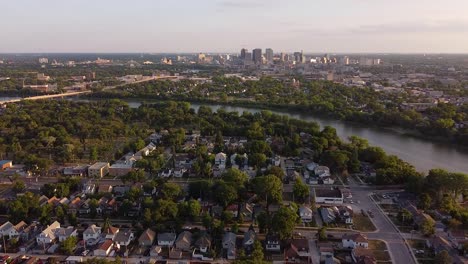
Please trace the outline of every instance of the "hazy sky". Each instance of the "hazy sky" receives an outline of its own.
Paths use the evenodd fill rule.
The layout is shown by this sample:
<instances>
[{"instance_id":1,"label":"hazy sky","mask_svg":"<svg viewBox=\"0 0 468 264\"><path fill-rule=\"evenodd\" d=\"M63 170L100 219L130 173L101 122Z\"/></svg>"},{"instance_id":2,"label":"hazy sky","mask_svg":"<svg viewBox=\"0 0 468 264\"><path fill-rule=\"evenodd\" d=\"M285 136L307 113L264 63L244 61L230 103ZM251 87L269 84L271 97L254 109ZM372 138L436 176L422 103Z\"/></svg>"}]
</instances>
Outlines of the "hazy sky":
<instances>
[{"instance_id":1,"label":"hazy sky","mask_svg":"<svg viewBox=\"0 0 468 264\"><path fill-rule=\"evenodd\" d=\"M302 49L307 52L423 52L468 53L468 0L0 0L0 52L211 52L226 52L237 51L243 48L270 47L277 51L293 51Z\"/></svg>"}]
</instances>

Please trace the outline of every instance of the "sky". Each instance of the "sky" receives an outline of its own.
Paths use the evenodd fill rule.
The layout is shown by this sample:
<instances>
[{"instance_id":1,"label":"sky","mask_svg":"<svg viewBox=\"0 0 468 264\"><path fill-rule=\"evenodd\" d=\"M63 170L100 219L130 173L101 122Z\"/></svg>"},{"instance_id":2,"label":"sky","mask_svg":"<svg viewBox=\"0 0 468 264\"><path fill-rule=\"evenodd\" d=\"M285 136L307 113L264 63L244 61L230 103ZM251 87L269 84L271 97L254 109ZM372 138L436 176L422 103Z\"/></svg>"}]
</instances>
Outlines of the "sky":
<instances>
[{"instance_id":1,"label":"sky","mask_svg":"<svg viewBox=\"0 0 468 264\"><path fill-rule=\"evenodd\" d=\"M273 48L275 52L289 52L302 50L306 52L353 53L468 53L468 0L241 0L0 0L0 53L30 52L35 53L62 52L238 52L242 48Z\"/></svg>"}]
</instances>

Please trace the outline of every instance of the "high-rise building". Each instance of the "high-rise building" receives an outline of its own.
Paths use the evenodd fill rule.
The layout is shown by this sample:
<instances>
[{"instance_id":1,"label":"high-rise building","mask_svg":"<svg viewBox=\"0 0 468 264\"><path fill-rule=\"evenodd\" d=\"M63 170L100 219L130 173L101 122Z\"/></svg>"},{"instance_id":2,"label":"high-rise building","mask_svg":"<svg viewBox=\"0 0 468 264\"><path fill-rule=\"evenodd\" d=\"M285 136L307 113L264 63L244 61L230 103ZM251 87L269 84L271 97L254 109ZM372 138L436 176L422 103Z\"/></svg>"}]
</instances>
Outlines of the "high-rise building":
<instances>
[{"instance_id":1,"label":"high-rise building","mask_svg":"<svg viewBox=\"0 0 468 264\"><path fill-rule=\"evenodd\" d=\"M274 54L272 49L271 48L267 48L265 51L265 57L267 62L273 62Z\"/></svg>"},{"instance_id":2,"label":"high-rise building","mask_svg":"<svg viewBox=\"0 0 468 264\"><path fill-rule=\"evenodd\" d=\"M349 62L349 57L347 56L345 56L341 58L340 59L339 63L342 65L349 65L350 61Z\"/></svg>"},{"instance_id":3,"label":"high-rise building","mask_svg":"<svg viewBox=\"0 0 468 264\"><path fill-rule=\"evenodd\" d=\"M303 55L303 51L299 52L295 52L294 55L294 61L297 63L305 63L305 56Z\"/></svg>"},{"instance_id":4,"label":"high-rise building","mask_svg":"<svg viewBox=\"0 0 468 264\"><path fill-rule=\"evenodd\" d=\"M252 58L255 64L261 64L262 62L262 49L258 48L252 51Z\"/></svg>"},{"instance_id":5,"label":"high-rise building","mask_svg":"<svg viewBox=\"0 0 468 264\"><path fill-rule=\"evenodd\" d=\"M244 60L245 58L246 60L246 53L248 53L248 50L244 48L242 49L241 50L240 58Z\"/></svg>"},{"instance_id":6,"label":"high-rise building","mask_svg":"<svg viewBox=\"0 0 468 264\"><path fill-rule=\"evenodd\" d=\"M39 58L39 63L42 64L48 64L48 58Z\"/></svg>"}]
</instances>

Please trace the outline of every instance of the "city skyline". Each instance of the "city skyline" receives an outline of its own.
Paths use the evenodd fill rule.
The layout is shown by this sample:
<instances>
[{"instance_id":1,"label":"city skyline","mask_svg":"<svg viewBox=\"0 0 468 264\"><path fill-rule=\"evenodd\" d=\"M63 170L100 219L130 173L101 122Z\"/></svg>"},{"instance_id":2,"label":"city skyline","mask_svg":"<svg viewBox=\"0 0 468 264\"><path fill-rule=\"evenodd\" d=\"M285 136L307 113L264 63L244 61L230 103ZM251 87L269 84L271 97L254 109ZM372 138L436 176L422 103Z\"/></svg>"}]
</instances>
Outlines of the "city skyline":
<instances>
[{"instance_id":1,"label":"city skyline","mask_svg":"<svg viewBox=\"0 0 468 264\"><path fill-rule=\"evenodd\" d=\"M4 12L0 18L0 24L7 25L3 30L4 39L0 45L0 53L102 53L193 53L197 52L238 53L241 48L271 48L276 52L291 52L302 50L307 53L468 53L468 21L463 12L468 9L468 2L460 0L449 0L442 5L439 1L376 1L360 0L352 1L336 0L325 3L296 0L287 2L272 0L232 1L220 0L191 2L187 1L168 2L142 0L137 3L125 1L66 1L49 0L41 1L24 0L3 2L0 7Z\"/></svg>"}]
</instances>

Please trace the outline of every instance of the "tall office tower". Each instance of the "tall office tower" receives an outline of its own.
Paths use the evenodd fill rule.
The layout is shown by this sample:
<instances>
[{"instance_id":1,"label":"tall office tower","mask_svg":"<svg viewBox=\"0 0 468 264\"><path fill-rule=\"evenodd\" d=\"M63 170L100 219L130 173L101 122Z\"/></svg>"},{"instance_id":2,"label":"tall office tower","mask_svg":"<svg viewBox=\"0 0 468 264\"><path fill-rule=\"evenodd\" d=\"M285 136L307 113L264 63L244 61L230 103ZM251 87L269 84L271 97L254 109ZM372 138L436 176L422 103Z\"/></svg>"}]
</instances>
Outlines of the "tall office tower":
<instances>
[{"instance_id":1,"label":"tall office tower","mask_svg":"<svg viewBox=\"0 0 468 264\"><path fill-rule=\"evenodd\" d=\"M285 58L286 60L286 54L285 53L281 53L280 56L280 61L284 62L285 60L286 62Z\"/></svg>"},{"instance_id":2,"label":"tall office tower","mask_svg":"<svg viewBox=\"0 0 468 264\"><path fill-rule=\"evenodd\" d=\"M303 55L303 51L299 52L295 52L294 55L294 61L297 63L305 63L305 56Z\"/></svg>"},{"instance_id":3,"label":"tall office tower","mask_svg":"<svg viewBox=\"0 0 468 264\"><path fill-rule=\"evenodd\" d=\"M242 50L241 48L240 58L244 60L245 58L246 60L246 53L248 53L248 50L244 48Z\"/></svg>"},{"instance_id":4,"label":"tall office tower","mask_svg":"<svg viewBox=\"0 0 468 264\"><path fill-rule=\"evenodd\" d=\"M252 53L247 51L245 54L245 56L244 60L247 61L252 61Z\"/></svg>"},{"instance_id":5,"label":"tall office tower","mask_svg":"<svg viewBox=\"0 0 468 264\"><path fill-rule=\"evenodd\" d=\"M262 49L258 48L256 49L254 49L252 53L252 57L255 64L261 64L262 62Z\"/></svg>"},{"instance_id":6,"label":"tall office tower","mask_svg":"<svg viewBox=\"0 0 468 264\"><path fill-rule=\"evenodd\" d=\"M272 49L271 48L267 48L265 51L265 57L267 62L273 62L274 54Z\"/></svg>"}]
</instances>

